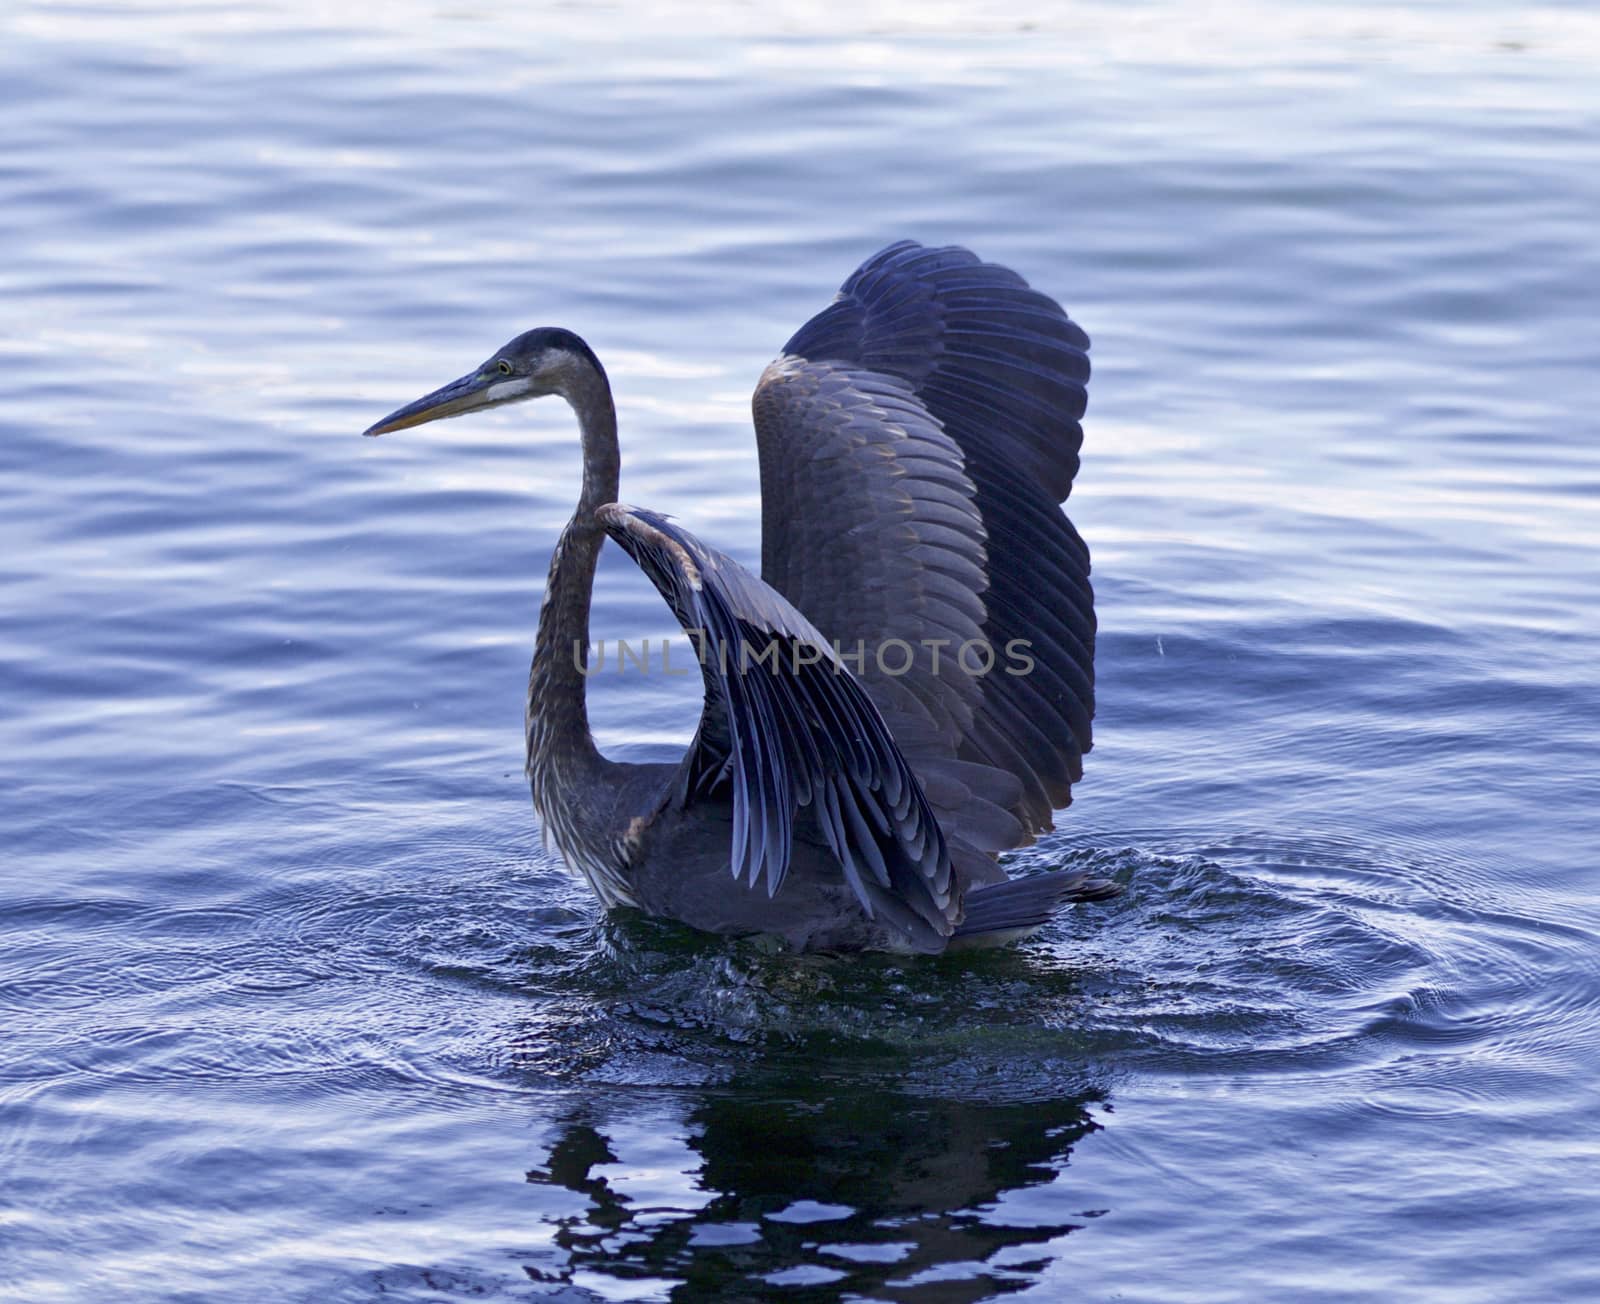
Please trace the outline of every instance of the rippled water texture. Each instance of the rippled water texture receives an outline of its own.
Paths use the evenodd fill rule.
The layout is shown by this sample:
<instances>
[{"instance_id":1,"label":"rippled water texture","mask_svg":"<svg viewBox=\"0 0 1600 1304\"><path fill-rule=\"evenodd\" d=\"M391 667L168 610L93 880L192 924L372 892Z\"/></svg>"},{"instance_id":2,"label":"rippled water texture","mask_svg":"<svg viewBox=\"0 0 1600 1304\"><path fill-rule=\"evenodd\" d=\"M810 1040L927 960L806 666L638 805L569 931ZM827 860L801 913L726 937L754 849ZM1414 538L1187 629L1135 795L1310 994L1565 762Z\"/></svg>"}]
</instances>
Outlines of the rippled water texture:
<instances>
[{"instance_id":1,"label":"rippled water texture","mask_svg":"<svg viewBox=\"0 0 1600 1304\"><path fill-rule=\"evenodd\" d=\"M72 5L19 0L0 19L0 1295L21 1300L879 1299L1600 1299L1595 1237L1600 1178L1600 921L1596 907L1600 454L1595 423L1600 20L1584 7L1100 6L1001 13L935 5L662 12L534 5ZM746 398L762 365L864 255L897 236L968 243L1063 300L1094 336L1096 374L1073 516L1094 549L1102 629L1097 744L1076 804L1024 867L1090 866L1127 886L1015 952L921 963L788 957L596 911L541 847L521 773L521 693L548 548L577 491L574 431L557 404L362 441L357 431L533 324L575 327L610 365L624 426L625 492L753 563L759 512ZM670 757L697 710L683 680L613 672L594 684L602 743L630 759ZM596 633L661 638L672 618L623 556L605 559Z\"/></svg>"}]
</instances>

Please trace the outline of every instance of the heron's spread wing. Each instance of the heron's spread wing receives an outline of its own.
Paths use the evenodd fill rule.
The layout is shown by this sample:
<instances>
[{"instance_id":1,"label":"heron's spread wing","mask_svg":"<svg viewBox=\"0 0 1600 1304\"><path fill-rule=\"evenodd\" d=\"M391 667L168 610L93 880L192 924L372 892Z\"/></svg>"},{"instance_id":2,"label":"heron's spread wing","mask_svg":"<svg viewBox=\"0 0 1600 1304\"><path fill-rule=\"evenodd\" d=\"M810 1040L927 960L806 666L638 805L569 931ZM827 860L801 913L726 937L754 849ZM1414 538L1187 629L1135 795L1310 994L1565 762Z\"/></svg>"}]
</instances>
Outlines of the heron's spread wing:
<instances>
[{"instance_id":1,"label":"heron's spread wing","mask_svg":"<svg viewBox=\"0 0 1600 1304\"><path fill-rule=\"evenodd\" d=\"M934 950L949 936L962 911L946 846L925 794L872 701L838 660L819 632L773 589L663 516L617 503L599 509L598 519L650 577L699 646L706 698L700 729L680 771L676 798L683 804L728 791L733 802L732 872L752 885L764 878L769 895L777 893L789 868L796 811L811 806L850 886L868 914L894 926L915 944Z\"/></svg>"},{"instance_id":2,"label":"heron's spread wing","mask_svg":"<svg viewBox=\"0 0 1600 1304\"><path fill-rule=\"evenodd\" d=\"M1005 770L1021 784L1011 807L1030 832L1049 828L1052 809L1065 805L1092 741L1094 619L1088 550L1060 508L1077 469L1089 366L1087 336L1056 304L1007 269L981 262L967 250L901 242L872 257L846 281L835 301L800 329L762 379L753 399L763 490L763 577L845 651L866 645L862 681L912 758L943 755ZM908 666L900 642L921 650Z\"/></svg>"}]
</instances>

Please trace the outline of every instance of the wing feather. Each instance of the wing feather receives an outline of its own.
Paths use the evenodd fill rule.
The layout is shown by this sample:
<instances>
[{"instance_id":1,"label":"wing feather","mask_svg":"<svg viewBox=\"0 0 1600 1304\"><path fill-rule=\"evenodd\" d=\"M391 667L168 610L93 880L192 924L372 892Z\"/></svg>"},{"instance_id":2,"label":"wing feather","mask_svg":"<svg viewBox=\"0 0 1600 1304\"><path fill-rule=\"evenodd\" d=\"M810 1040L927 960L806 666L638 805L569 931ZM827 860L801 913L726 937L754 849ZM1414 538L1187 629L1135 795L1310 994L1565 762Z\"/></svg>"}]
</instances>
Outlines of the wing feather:
<instances>
[{"instance_id":1,"label":"wing feather","mask_svg":"<svg viewBox=\"0 0 1600 1304\"><path fill-rule=\"evenodd\" d=\"M1000 768L1015 777L1013 813L1028 834L1050 827L1052 810L1066 804L1092 742L1095 621L1088 550L1061 509L1078 469L1089 367L1087 335L1057 304L1014 273L963 250L900 242L869 259L846 281L837 298L795 334L757 388L754 405L763 486L763 576L832 639L876 645L892 639L981 639L999 656L1018 639L1035 663L1030 674L974 677L919 656L904 675L890 677L868 664L861 678L924 778L953 759ZM974 812L973 825L1002 826Z\"/></svg>"},{"instance_id":2,"label":"wing feather","mask_svg":"<svg viewBox=\"0 0 1600 1304\"><path fill-rule=\"evenodd\" d=\"M876 706L813 625L775 591L671 521L648 511L613 503L598 510L598 519L654 582L686 630L697 632L706 695L701 727L681 766L674 796L683 805L728 791L734 808L729 867L736 878L778 894L789 871L797 811L811 808L851 890L868 916L895 926L918 949L940 950L961 916L961 896L938 820Z\"/></svg>"}]
</instances>

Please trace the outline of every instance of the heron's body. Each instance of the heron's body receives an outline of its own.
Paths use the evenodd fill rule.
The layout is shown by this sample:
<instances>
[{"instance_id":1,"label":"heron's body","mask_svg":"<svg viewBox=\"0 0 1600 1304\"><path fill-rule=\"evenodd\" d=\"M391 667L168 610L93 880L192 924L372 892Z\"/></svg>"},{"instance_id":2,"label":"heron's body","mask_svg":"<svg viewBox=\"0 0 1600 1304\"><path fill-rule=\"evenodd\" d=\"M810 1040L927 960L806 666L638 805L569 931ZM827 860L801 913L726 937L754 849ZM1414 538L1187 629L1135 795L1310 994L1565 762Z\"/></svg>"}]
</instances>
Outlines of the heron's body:
<instances>
[{"instance_id":1,"label":"heron's body","mask_svg":"<svg viewBox=\"0 0 1600 1304\"><path fill-rule=\"evenodd\" d=\"M692 809L695 813L669 807L660 811L642 830L637 842L634 876L638 905L648 912L678 920L711 933L776 935L797 949L855 950L893 948L899 938L883 925L868 919L839 871L838 862L814 818L803 816L795 830L788 873L778 894L769 896L764 886L731 879L728 854L733 822L732 802L722 798Z\"/></svg>"},{"instance_id":2,"label":"heron's body","mask_svg":"<svg viewBox=\"0 0 1600 1304\"><path fill-rule=\"evenodd\" d=\"M764 374L754 402L763 487L763 575L759 580L663 516L617 503L619 458L612 393L598 358L571 332L549 327L520 336L480 369L380 421L371 434L551 392L573 405L582 437L585 469L577 510L554 550L528 687L527 755L533 798L549 839L606 906L631 905L710 932L776 934L797 948L941 950L954 942L1000 942L1036 929L1062 902L1108 895L1111 884L1060 873L1008 882L997 855L1050 827L1091 743L1094 620L1086 549L1059 507L1076 470L1089 341L1058 306L1010 273L956 249L931 250L903 242L870 259ZM607 537L623 545L653 580L700 648L707 703L696 738L679 764L627 765L601 756L588 729L582 669L596 561Z\"/></svg>"}]
</instances>

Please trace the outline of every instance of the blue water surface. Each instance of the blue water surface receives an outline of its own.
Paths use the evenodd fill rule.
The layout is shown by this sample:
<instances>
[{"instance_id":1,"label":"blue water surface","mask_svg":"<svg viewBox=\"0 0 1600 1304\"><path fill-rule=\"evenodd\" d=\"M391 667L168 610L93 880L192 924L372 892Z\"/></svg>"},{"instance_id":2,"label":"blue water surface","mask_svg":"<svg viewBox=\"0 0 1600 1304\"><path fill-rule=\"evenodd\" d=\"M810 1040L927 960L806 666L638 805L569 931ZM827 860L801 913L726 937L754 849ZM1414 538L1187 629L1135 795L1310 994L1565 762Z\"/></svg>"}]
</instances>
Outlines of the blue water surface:
<instances>
[{"instance_id":1,"label":"blue water surface","mask_svg":"<svg viewBox=\"0 0 1600 1304\"><path fill-rule=\"evenodd\" d=\"M21 1301L858 1300L1580 1300L1600 1298L1600 917L1593 876L1600 833L1599 245L1600 17L1588 6L1241 4L598 7L554 4L15 3L0 19L0 1296ZM1013 952L935 961L790 957L633 918L606 919L542 846L522 775L521 696L548 551L577 494L573 421L554 402L364 441L360 429L538 323L578 329L611 369L623 427L624 491L753 565L760 511L747 397L763 365L865 255L899 237L967 244L1062 300L1093 335L1096 372L1072 517L1093 548L1101 625L1097 743L1074 805L1018 868L1092 867L1126 886ZM592 709L603 746L625 759L670 758L694 727L693 685L633 670L595 678ZM596 635L662 639L673 617L615 549L598 580Z\"/></svg>"}]
</instances>

